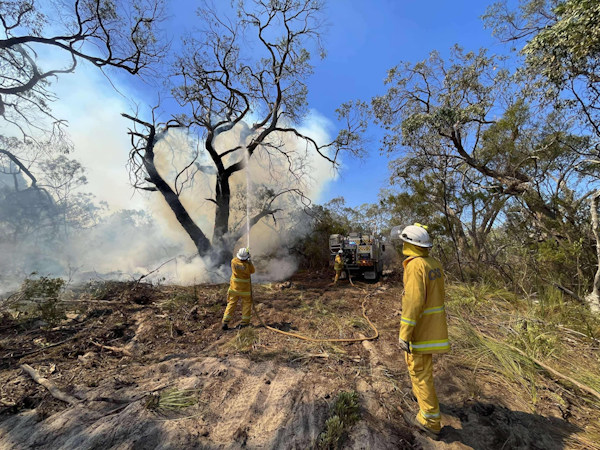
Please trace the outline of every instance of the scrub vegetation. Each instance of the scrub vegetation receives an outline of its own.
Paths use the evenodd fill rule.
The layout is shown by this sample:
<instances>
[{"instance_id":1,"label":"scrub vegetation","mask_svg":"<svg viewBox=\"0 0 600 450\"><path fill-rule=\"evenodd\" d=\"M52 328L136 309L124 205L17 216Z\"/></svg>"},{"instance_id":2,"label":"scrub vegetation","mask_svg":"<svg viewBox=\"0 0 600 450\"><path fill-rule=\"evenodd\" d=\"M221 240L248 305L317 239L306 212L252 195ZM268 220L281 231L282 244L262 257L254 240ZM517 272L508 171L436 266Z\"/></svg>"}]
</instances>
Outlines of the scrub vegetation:
<instances>
[{"instance_id":1,"label":"scrub vegetation","mask_svg":"<svg viewBox=\"0 0 600 450\"><path fill-rule=\"evenodd\" d=\"M516 10L503 1L491 4L482 20L503 44L493 50L452 47L447 57L435 50L418 61L399 61L389 70L377 97L345 103L336 110L344 126L328 144L303 134L314 55L320 52L325 4L314 0L241 0L231 22L205 4L200 14L202 34L190 35L167 69L168 44L159 30L165 11L163 1L26 1L0 1L3 61L0 77L0 123L18 135L0 135L0 251L0 280L3 288L7 274L21 274L14 288L0 299L0 448L136 448L145 444L179 448L489 448L600 449L600 49L600 2L589 0L521 0ZM159 78L147 86L168 86L179 108L175 113L140 107L137 115L125 115L131 127L128 169L135 189L162 196L175 226L197 249L181 273L202 262L203 278L217 284L169 286L161 275L131 275L128 281L108 280L72 283L66 257L79 245L93 253L93 229L106 227L115 242L129 245L133 236L156 236L155 218L135 210L102 217L105 206L77 190L87 183L84 166L65 156L71 149L63 121L52 114L52 80L76 69L80 61L134 75L147 71ZM393 226L424 223L435 241L431 254L444 265L451 353L436 356L435 376L444 427L438 443L412 431L400 416L418 409L398 344L403 272L398 243L387 242L385 275L375 282L341 280L333 287L328 235L355 232L389 234ZM389 182L376 203L353 206L340 197L318 206L307 200L311 156L337 167L343 155L359 157L365 153L365 134L369 124L382 129L380 152L390 158ZM256 307L250 328L220 329L227 291L227 264L234 248L262 226L280 251L258 256L252 292ZM378 340L360 342L306 342L261 326L318 338L362 338L371 331L360 312L365 301L367 316L379 328ZM39 68L47 45L67 57L64 68ZM294 272L285 283L257 283L256 278L276 280L281 254ZM25 277L32 263L49 271ZM251 190L242 177L250 171L256 176ZM55 21L51 11L60 6L64 21ZM166 243L160 254L178 253ZM198 209L211 216L200 221Z\"/></svg>"}]
</instances>

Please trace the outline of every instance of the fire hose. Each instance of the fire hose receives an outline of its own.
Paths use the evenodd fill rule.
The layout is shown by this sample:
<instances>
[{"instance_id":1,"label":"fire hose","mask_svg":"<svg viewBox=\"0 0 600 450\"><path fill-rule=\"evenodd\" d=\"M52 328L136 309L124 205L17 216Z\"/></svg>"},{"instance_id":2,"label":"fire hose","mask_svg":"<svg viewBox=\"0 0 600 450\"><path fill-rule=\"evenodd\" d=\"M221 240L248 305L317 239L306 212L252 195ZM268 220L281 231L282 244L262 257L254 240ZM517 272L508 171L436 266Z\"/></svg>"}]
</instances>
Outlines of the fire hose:
<instances>
[{"instance_id":1,"label":"fire hose","mask_svg":"<svg viewBox=\"0 0 600 450\"><path fill-rule=\"evenodd\" d=\"M313 338L301 335L296 333L288 332L272 327L266 324L256 309L251 286L252 309L263 327L275 332L285 335L312 342L359 342L373 340L377 339L379 336L379 332L366 314L366 302L372 293L365 295L365 296L361 305L362 309L362 314L374 332L373 336L357 338Z\"/></svg>"}]
</instances>

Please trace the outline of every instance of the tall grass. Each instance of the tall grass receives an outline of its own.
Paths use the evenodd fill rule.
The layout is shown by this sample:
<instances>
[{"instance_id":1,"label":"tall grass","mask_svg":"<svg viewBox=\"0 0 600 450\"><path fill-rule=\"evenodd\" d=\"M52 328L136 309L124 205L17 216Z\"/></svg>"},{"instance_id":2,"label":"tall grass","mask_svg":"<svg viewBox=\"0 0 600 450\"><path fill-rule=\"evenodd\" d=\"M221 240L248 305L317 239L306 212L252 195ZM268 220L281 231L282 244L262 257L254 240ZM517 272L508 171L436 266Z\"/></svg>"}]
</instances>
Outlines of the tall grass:
<instances>
[{"instance_id":1,"label":"tall grass","mask_svg":"<svg viewBox=\"0 0 600 450\"><path fill-rule=\"evenodd\" d=\"M476 371L480 369L497 373L518 386L516 394L525 392L535 406L537 399L537 393L535 380L536 370L532 361L517 353L501 342L487 338L467 321L461 318L451 330L451 336L453 347L460 358Z\"/></svg>"},{"instance_id":2,"label":"tall grass","mask_svg":"<svg viewBox=\"0 0 600 450\"><path fill-rule=\"evenodd\" d=\"M477 394L483 378L503 385L503 389L513 390L513 397L525 399L534 412L539 401L540 388L548 386L549 378L559 382L570 391L569 401L577 403L581 414L589 415L600 406L596 398L578 391L566 378L559 378L548 373L533 361L538 360L561 374L600 392L600 316L591 313L587 307L565 296L560 290L550 285L545 286L534 295L520 297L506 290L482 283L472 285L454 284L448 286L447 308L449 320L449 329L454 355L473 371L473 379L464 381L473 383L472 393ZM600 432L600 426L591 423L576 440L586 443ZM548 397L548 390L544 389L544 396ZM524 356L513 349L518 348Z\"/></svg>"}]
</instances>

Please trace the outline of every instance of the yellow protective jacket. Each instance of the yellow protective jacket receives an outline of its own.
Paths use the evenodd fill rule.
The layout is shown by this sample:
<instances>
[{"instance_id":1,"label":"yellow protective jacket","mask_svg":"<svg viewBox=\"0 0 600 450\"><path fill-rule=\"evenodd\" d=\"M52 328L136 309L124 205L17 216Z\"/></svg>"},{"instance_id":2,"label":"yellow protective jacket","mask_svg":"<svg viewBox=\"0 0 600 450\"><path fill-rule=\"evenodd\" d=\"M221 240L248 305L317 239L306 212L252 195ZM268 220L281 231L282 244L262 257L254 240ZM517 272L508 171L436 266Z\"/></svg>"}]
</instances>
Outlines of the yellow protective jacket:
<instances>
[{"instance_id":1,"label":"yellow protective jacket","mask_svg":"<svg viewBox=\"0 0 600 450\"><path fill-rule=\"evenodd\" d=\"M450 348L449 344L444 300L445 296L444 283L444 273L440 263L432 257L428 256L427 250L419 248L415 252L411 252L410 248L415 249L415 246L405 244L405 248L409 247L409 251L404 253L410 255L403 263L404 269L404 295L402 303L402 313L400 331L400 338L410 343L412 352L427 354L448 352ZM416 256L419 252L423 256Z\"/></svg>"},{"instance_id":2,"label":"yellow protective jacket","mask_svg":"<svg viewBox=\"0 0 600 450\"><path fill-rule=\"evenodd\" d=\"M344 262L340 254L336 255L334 263L334 269L335 271L339 271L343 270L344 266Z\"/></svg>"},{"instance_id":3,"label":"yellow protective jacket","mask_svg":"<svg viewBox=\"0 0 600 450\"><path fill-rule=\"evenodd\" d=\"M236 257L231 262L232 275L230 279L230 285L228 293L231 295L250 296L251 294L251 274L255 272L255 269L251 261L243 261Z\"/></svg>"}]
</instances>

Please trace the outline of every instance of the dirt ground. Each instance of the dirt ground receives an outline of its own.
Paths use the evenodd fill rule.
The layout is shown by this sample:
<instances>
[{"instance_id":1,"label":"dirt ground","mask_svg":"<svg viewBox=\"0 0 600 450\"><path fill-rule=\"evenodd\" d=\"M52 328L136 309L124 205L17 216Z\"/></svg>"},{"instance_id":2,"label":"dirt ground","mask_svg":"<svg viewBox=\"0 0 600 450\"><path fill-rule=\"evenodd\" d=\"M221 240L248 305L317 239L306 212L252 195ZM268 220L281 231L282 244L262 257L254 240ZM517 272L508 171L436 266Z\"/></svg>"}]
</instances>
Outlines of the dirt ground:
<instances>
[{"instance_id":1,"label":"dirt ground","mask_svg":"<svg viewBox=\"0 0 600 450\"><path fill-rule=\"evenodd\" d=\"M362 316L361 305L365 300L367 315L381 333L377 340L353 343L314 343L279 334L264 328L255 315L250 329L222 331L220 322L225 305L227 285L205 285L185 287L113 282L73 289L66 319L52 325L39 320L21 321L5 315L0 326L0 449L160 449L314 448L331 414L330 408L339 392L357 391L360 405L360 420L346 432L338 447L350 449L424 448L429 449L549 449L578 448L570 438L597 419L574 407L559 407L550 390L542 391L534 414L524 399L517 398L492 377L473 381L470 368L461 366L452 353L435 358L435 377L445 425L438 442L408 428L401 412L418 410L410 394L410 383L397 341L402 286L396 273L376 283L357 282L353 288L345 281L332 287L330 272L298 273L286 283L253 285L258 314L270 327L318 338L368 337L374 333ZM59 400L20 367L27 364L74 400L70 403ZM189 395L192 404L168 408L161 405L159 398L174 388Z\"/></svg>"}]
</instances>

